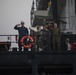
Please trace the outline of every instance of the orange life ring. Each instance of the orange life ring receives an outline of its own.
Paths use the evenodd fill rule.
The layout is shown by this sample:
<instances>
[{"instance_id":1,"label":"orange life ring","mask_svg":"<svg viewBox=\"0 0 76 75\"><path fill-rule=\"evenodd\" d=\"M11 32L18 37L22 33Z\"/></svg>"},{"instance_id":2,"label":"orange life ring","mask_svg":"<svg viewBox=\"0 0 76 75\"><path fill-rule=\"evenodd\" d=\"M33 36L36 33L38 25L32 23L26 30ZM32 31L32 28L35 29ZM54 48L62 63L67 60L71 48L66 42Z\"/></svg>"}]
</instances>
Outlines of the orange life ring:
<instances>
[{"instance_id":1,"label":"orange life ring","mask_svg":"<svg viewBox=\"0 0 76 75\"><path fill-rule=\"evenodd\" d=\"M34 41L31 36L24 36L23 38L22 36L21 43L24 48L31 48L34 43ZM31 42L29 45L25 45L24 42L24 40L27 38L29 38Z\"/></svg>"}]
</instances>

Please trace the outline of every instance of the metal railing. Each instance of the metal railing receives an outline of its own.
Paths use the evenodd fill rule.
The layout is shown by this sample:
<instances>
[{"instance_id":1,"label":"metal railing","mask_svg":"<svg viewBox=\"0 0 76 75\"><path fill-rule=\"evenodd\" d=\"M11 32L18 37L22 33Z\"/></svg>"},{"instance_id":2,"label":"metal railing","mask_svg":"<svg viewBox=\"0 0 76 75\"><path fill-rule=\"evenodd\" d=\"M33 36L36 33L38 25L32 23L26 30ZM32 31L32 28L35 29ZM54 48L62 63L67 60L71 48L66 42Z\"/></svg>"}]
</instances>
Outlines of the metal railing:
<instances>
[{"instance_id":1,"label":"metal railing","mask_svg":"<svg viewBox=\"0 0 76 75\"><path fill-rule=\"evenodd\" d=\"M33 46L30 48L28 48L28 52L29 50L32 51L47 51L45 52L51 51L49 52L53 51L53 45L52 47L53 42L52 39L52 35L48 34L43 34L45 33L41 31L38 35L38 33L32 34L29 36L33 38ZM18 35L0 35L0 51L13 51L14 50L19 51L18 44ZM69 43L71 45L75 44L74 45L75 50L76 48L75 49L76 45L76 38L75 40L76 36L76 35L72 34L61 34L60 37L60 43L61 47L60 51L67 51L68 49L67 50L68 46L67 43ZM30 45L28 44L31 43L31 40L28 40L26 43L26 45ZM67 38L69 39L69 42L66 41L68 41Z\"/></svg>"},{"instance_id":2,"label":"metal railing","mask_svg":"<svg viewBox=\"0 0 76 75\"><path fill-rule=\"evenodd\" d=\"M14 49L12 48L17 48L18 49L17 43L18 43L17 39L18 35L0 35L0 50L5 51L12 51Z\"/></svg>"}]
</instances>

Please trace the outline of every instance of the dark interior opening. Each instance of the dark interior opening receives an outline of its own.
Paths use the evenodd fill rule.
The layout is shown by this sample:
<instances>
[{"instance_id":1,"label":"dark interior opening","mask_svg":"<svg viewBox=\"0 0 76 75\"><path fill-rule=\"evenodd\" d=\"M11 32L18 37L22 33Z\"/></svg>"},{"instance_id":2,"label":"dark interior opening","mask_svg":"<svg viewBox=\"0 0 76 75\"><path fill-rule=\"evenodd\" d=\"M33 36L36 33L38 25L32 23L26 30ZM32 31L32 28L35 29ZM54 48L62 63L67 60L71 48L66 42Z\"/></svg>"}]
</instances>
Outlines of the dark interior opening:
<instances>
[{"instance_id":1,"label":"dark interior opening","mask_svg":"<svg viewBox=\"0 0 76 75\"><path fill-rule=\"evenodd\" d=\"M14 74L18 75L19 73L19 75L26 74L31 74L32 72L32 66L30 65L0 65L0 74L3 75L5 74L10 75L16 75Z\"/></svg>"},{"instance_id":2,"label":"dark interior opening","mask_svg":"<svg viewBox=\"0 0 76 75\"><path fill-rule=\"evenodd\" d=\"M73 72L73 65L71 64L42 64L38 65L38 73L41 74L45 73L46 74L72 74Z\"/></svg>"}]
</instances>

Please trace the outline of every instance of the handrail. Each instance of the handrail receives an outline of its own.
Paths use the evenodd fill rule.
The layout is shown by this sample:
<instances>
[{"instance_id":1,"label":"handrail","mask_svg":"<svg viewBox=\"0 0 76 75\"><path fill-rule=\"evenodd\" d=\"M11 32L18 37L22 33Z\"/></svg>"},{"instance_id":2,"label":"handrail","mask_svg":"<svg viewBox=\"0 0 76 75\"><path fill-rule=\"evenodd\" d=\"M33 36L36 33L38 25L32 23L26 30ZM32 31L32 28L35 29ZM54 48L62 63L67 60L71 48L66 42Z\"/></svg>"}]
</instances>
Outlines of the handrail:
<instances>
[{"instance_id":1,"label":"handrail","mask_svg":"<svg viewBox=\"0 0 76 75\"><path fill-rule=\"evenodd\" d=\"M5 35L0 35L0 41L1 43L0 43L0 48L2 50L2 48L3 48L3 51L6 51L6 49L5 48L9 46L9 50L7 50L7 51L12 51L12 48L13 48L13 44L16 44L17 43L17 40L15 36L18 36L18 34L12 34L12 35L9 34L9 35L8 34L5 34ZM4 42L2 43L2 42ZM3 47L1 48L1 47ZM13 38L12 38L13 37ZM5 47L5 48L4 48ZM4 49L5 49L5 50Z\"/></svg>"},{"instance_id":2,"label":"handrail","mask_svg":"<svg viewBox=\"0 0 76 75\"><path fill-rule=\"evenodd\" d=\"M11 35L5 34L4 35L0 35L1 36L15 36L16 34ZM17 35L18 37L18 34Z\"/></svg>"},{"instance_id":3,"label":"handrail","mask_svg":"<svg viewBox=\"0 0 76 75\"><path fill-rule=\"evenodd\" d=\"M40 50L43 51L45 46L46 47L47 44L48 47L46 49L48 48L48 50L45 50L47 51L50 50L51 52L50 43L52 43L52 40L50 40L50 36L48 37L48 39L46 39L47 38L48 34L47 35L38 35L38 34L35 34L35 35L30 35L34 39L34 44L33 47L31 48L31 50L40 51ZM62 43L62 46L63 47L62 50L66 49L64 47L66 45L66 41L65 41L67 37L70 39L71 45L72 43L76 43L75 38L76 38L76 34L63 34L63 35L61 35L61 43ZM18 47L15 46L17 44L18 45L18 43L17 40L15 39L15 37L12 36L16 36L16 35L0 35L1 36L5 37L5 36L10 36L11 39L10 39L10 41L7 39L7 41L3 41L4 42L8 43L8 44L11 44L11 46L10 46L9 50L11 50L12 51L13 48L17 48L18 51ZM8 49L6 45L4 45L7 48L6 50L8 51L7 49ZM13 44L15 44L13 47ZM46 45L44 46L44 44ZM46 40L46 41L43 41ZM1 43L4 44L4 43ZM43 40L43 39L45 39ZM18 35L17 35L18 36ZM12 38L13 37L13 38ZM2 41L1 41L2 42ZM31 42L31 41L30 41ZM0 47L1 47L1 46ZM1 49L0 50L1 50Z\"/></svg>"}]
</instances>

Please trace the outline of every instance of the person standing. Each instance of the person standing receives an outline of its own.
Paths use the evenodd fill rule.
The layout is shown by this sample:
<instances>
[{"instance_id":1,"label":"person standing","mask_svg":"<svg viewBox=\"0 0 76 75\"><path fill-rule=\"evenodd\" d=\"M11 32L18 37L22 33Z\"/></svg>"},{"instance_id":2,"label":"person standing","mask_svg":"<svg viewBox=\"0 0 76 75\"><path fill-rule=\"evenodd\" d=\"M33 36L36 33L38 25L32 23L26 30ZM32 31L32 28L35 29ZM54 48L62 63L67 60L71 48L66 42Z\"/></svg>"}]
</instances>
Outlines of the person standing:
<instances>
[{"instance_id":1,"label":"person standing","mask_svg":"<svg viewBox=\"0 0 76 75\"><path fill-rule=\"evenodd\" d=\"M43 51L51 51L50 42L50 35L51 37L50 32L48 28L48 25L46 23L43 27L41 39L43 47Z\"/></svg>"},{"instance_id":2,"label":"person standing","mask_svg":"<svg viewBox=\"0 0 76 75\"><path fill-rule=\"evenodd\" d=\"M55 51L60 51L60 29L56 26L58 26L57 23L54 23L54 26L52 30L52 37L53 49Z\"/></svg>"},{"instance_id":3,"label":"person standing","mask_svg":"<svg viewBox=\"0 0 76 75\"><path fill-rule=\"evenodd\" d=\"M25 23L22 21L20 22L22 23L15 25L14 29L17 30L18 30L19 36L18 43L19 51L22 51L22 47L21 42L22 37L27 36L28 36L28 31L27 27L24 26ZM29 49L26 49L24 48L25 51ZM25 43L27 40L26 38Z\"/></svg>"},{"instance_id":4,"label":"person standing","mask_svg":"<svg viewBox=\"0 0 76 75\"><path fill-rule=\"evenodd\" d=\"M50 33L50 42L51 52L53 49L52 38L52 34L53 24L52 23L48 23L48 29Z\"/></svg>"}]
</instances>

